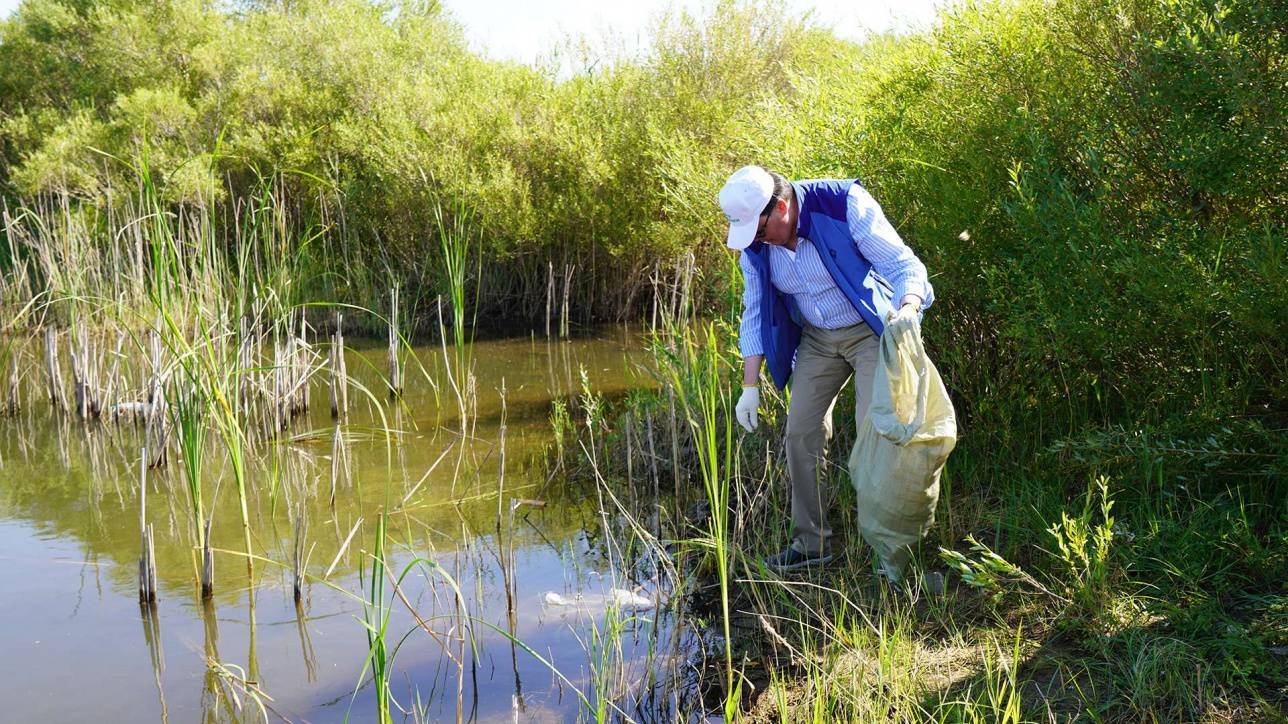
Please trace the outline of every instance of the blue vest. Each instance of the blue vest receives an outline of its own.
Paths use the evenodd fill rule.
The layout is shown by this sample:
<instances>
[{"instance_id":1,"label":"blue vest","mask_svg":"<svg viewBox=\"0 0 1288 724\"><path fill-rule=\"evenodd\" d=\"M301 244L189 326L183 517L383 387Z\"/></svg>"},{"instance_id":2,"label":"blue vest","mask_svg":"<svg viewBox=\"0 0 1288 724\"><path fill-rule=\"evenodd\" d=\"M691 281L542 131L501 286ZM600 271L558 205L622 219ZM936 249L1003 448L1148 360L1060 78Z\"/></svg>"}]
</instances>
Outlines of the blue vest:
<instances>
[{"instance_id":1,"label":"blue vest","mask_svg":"<svg viewBox=\"0 0 1288 724\"><path fill-rule=\"evenodd\" d=\"M847 218L848 190L858 180L809 180L792 183L798 205L798 236L808 239L816 246L821 260L836 285L876 335L882 335L886 315L893 310L893 290L860 253L850 233ZM763 242L755 242L744 251L761 282L761 335L766 363L774 383L780 390L785 388L792 371L802 332L801 319L794 297L775 288L771 281L768 252Z\"/></svg>"}]
</instances>

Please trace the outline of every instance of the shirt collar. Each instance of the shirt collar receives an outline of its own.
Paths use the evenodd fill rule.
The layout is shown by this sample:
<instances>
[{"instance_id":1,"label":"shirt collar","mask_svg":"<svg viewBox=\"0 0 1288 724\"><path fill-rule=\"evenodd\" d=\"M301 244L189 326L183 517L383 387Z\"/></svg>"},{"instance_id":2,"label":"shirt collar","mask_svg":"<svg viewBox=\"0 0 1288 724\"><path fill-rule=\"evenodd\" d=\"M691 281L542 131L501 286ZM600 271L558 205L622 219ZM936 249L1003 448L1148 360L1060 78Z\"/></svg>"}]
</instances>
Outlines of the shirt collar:
<instances>
[{"instance_id":1,"label":"shirt collar","mask_svg":"<svg viewBox=\"0 0 1288 724\"><path fill-rule=\"evenodd\" d=\"M790 182L794 192L798 214L796 234L798 238L808 238L809 231L807 218L803 211L805 204L805 200L807 193L803 185L797 182Z\"/></svg>"}]
</instances>

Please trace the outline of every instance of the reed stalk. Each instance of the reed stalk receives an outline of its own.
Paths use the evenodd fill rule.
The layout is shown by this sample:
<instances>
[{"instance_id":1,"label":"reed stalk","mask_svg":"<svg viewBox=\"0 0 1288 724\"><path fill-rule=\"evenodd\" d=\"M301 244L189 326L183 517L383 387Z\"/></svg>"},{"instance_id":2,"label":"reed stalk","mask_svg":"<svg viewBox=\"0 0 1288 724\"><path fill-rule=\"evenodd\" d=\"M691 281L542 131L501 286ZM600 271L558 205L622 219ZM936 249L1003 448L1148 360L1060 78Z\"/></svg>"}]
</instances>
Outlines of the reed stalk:
<instances>
[{"instance_id":1,"label":"reed stalk","mask_svg":"<svg viewBox=\"0 0 1288 724\"><path fill-rule=\"evenodd\" d=\"M462 435L466 434L468 422L466 394L462 389L465 379L459 368L461 358L458 354L458 365L454 373L446 346L446 338L444 331L442 313L442 299L440 295L437 306L439 333L446 375L456 397Z\"/></svg>"},{"instance_id":2,"label":"reed stalk","mask_svg":"<svg viewBox=\"0 0 1288 724\"><path fill-rule=\"evenodd\" d=\"M146 449L142 449L140 456L139 512L141 543L141 550L139 564L139 591L140 603L146 606L154 606L157 599L157 579L153 527L146 519L146 500L147 484L146 475L148 459Z\"/></svg>"},{"instance_id":3,"label":"reed stalk","mask_svg":"<svg viewBox=\"0 0 1288 724\"><path fill-rule=\"evenodd\" d=\"M547 268L546 302L545 311L545 335L548 340L551 335L551 320L556 286L553 265L553 261L547 261Z\"/></svg>"},{"instance_id":4,"label":"reed stalk","mask_svg":"<svg viewBox=\"0 0 1288 724\"><path fill-rule=\"evenodd\" d=\"M304 547L307 534L306 506L301 502L296 505L294 520L294 543L292 551L293 575L293 589L294 601L298 606L302 599L304 577L304 572L307 562Z\"/></svg>"},{"instance_id":5,"label":"reed stalk","mask_svg":"<svg viewBox=\"0 0 1288 724\"><path fill-rule=\"evenodd\" d=\"M168 459L168 407L164 392L166 376L162 366L161 327L158 319L157 326L148 331L151 365L151 373L148 378L144 416L146 448L153 451L149 466L155 468L163 467Z\"/></svg>"},{"instance_id":6,"label":"reed stalk","mask_svg":"<svg viewBox=\"0 0 1288 724\"><path fill-rule=\"evenodd\" d=\"M57 332L53 327L46 327L44 332L45 346L45 364L48 394L52 407L57 411L65 411L67 407L62 374L58 359Z\"/></svg>"},{"instance_id":7,"label":"reed stalk","mask_svg":"<svg viewBox=\"0 0 1288 724\"><path fill-rule=\"evenodd\" d=\"M302 306L299 310L299 326L300 334L296 362L297 366L296 387L298 391L300 405L299 414L306 414L311 408L311 387L309 383L315 356L312 345L308 341L310 327L305 316L305 310Z\"/></svg>"},{"instance_id":8,"label":"reed stalk","mask_svg":"<svg viewBox=\"0 0 1288 724\"><path fill-rule=\"evenodd\" d=\"M399 286L395 284L391 287L390 296L390 311L388 335L389 391L390 399L394 399L401 395L403 387L400 348L401 335L399 329Z\"/></svg>"},{"instance_id":9,"label":"reed stalk","mask_svg":"<svg viewBox=\"0 0 1288 724\"><path fill-rule=\"evenodd\" d=\"M5 415L11 417L17 415L21 408L18 356L13 337L10 337L6 342L3 356L0 356L0 360L7 359L7 366L0 361L0 366L6 366L10 369L7 385L7 393L3 409Z\"/></svg>"},{"instance_id":10,"label":"reed stalk","mask_svg":"<svg viewBox=\"0 0 1288 724\"><path fill-rule=\"evenodd\" d=\"M334 509L337 487L342 478L347 479L349 475L349 466L347 448L344 443L341 425L337 425L332 438L330 486L329 505Z\"/></svg>"},{"instance_id":11,"label":"reed stalk","mask_svg":"<svg viewBox=\"0 0 1288 724\"><path fill-rule=\"evenodd\" d=\"M572 280L576 269L576 265L565 265L563 280L563 289L560 324L560 337L567 339L570 335L569 325L570 307L570 303Z\"/></svg>"},{"instance_id":12,"label":"reed stalk","mask_svg":"<svg viewBox=\"0 0 1288 724\"><path fill-rule=\"evenodd\" d=\"M337 310L335 314L335 329L333 333L330 353L331 359L330 397L331 411L332 420L341 420L348 416L348 388L343 329L343 313Z\"/></svg>"}]
</instances>

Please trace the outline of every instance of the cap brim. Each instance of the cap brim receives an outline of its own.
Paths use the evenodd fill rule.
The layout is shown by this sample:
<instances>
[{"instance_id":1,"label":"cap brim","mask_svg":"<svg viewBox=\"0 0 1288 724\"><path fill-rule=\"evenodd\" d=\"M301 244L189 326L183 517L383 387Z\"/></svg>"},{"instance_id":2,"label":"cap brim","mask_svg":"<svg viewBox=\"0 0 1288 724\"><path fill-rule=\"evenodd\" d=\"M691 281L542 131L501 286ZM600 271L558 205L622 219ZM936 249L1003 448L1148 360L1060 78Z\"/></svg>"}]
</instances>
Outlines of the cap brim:
<instances>
[{"instance_id":1,"label":"cap brim","mask_svg":"<svg viewBox=\"0 0 1288 724\"><path fill-rule=\"evenodd\" d=\"M738 250L742 250L751 245L754 240L758 226L758 219L754 217L747 222L736 225L731 223L727 239L727 246L731 249Z\"/></svg>"}]
</instances>

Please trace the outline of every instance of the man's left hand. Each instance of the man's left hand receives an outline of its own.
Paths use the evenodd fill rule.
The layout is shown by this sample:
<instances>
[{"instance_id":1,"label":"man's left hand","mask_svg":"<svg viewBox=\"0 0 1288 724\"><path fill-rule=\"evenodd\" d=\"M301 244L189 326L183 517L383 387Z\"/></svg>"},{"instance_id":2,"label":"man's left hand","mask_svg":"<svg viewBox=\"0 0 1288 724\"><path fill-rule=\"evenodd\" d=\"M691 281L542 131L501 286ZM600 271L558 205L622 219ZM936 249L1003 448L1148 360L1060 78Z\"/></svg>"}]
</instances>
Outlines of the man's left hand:
<instances>
[{"instance_id":1,"label":"man's left hand","mask_svg":"<svg viewBox=\"0 0 1288 724\"><path fill-rule=\"evenodd\" d=\"M890 322L908 322L919 325L919 305L912 303L904 303L897 312L892 315Z\"/></svg>"}]
</instances>

